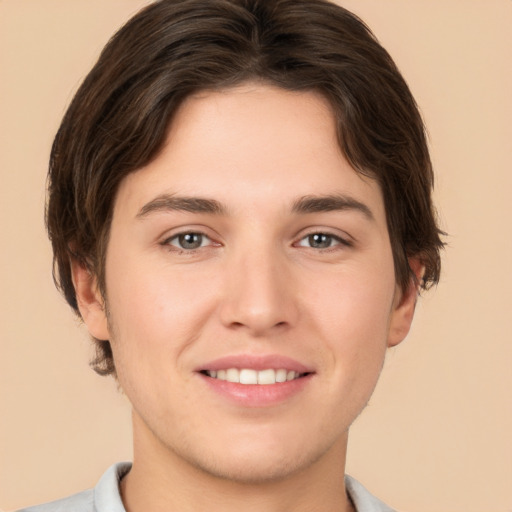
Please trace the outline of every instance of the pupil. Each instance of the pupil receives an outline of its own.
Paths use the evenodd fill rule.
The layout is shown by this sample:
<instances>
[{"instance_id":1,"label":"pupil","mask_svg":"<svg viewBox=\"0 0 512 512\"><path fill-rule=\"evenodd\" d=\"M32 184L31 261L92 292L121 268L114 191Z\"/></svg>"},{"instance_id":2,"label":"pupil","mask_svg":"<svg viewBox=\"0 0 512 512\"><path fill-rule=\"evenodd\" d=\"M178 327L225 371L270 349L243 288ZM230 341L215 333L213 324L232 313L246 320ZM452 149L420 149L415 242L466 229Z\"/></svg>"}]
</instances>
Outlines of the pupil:
<instances>
[{"instance_id":1,"label":"pupil","mask_svg":"<svg viewBox=\"0 0 512 512\"><path fill-rule=\"evenodd\" d=\"M202 235L197 233L188 233L179 236L179 242L181 246L186 249L194 249L200 247L202 242Z\"/></svg>"},{"instance_id":2,"label":"pupil","mask_svg":"<svg viewBox=\"0 0 512 512\"><path fill-rule=\"evenodd\" d=\"M317 248L326 248L330 247L331 239L332 238L328 235L320 233L318 233L309 236L309 241L311 246Z\"/></svg>"}]
</instances>

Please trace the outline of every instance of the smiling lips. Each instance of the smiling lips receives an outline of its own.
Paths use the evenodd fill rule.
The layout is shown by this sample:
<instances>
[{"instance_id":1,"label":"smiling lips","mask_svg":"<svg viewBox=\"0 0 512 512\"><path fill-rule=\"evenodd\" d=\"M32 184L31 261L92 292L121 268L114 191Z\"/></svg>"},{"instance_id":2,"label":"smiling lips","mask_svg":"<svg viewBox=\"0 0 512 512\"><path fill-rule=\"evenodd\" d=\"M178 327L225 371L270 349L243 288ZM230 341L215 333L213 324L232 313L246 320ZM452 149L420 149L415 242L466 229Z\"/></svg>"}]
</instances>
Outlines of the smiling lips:
<instances>
[{"instance_id":1,"label":"smiling lips","mask_svg":"<svg viewBox=\"0 0 512 512\"><path fill-rule=\"evenodd\" d=\"M233 383L252 385L260 384L261 385L270 385L294 380L307 374L282 368L278 369L267 369L259 370L243 368L244 369L232 368L227 369L213 370L208 370L203 373L212 378Z\"/></svg>"},{"instance_id":2,"label":"smiling lips","mask_svg":"<svg viewBox=\"0 0 512 512\"><path fill-rule=\"evenodd\" d=\"M203 371L199 373L207 387L217 396L238 408L245 410L249 408L262 408L273 407L287 402L300 394L312 381L313 373L300 373L293 370L277 369L271 369L258 370L243 368L239 369L231 367L224 370ZM286 380L279 382L278 377L282 379L286 370ZM216 376L211 378L209 373ZM297 403L295 400L289 403ZM233 380L227 380L228 377Z\"/></svg>"},{"instance_id":3,"label":"smiling lips","mask_svg":"<svg viewBox=\"0 0 512 512\"><path fill-rule=\"evenodd\" d=\"M223 357L208 363L196 370L202 377L209 388L219 396L223 397L233 404L243 407L267 407L281 404L299 393L306 387L316 373L314 369L303 364L292 358L275 354L266 355L240 354Z\"/></svg>"}]
</instances>

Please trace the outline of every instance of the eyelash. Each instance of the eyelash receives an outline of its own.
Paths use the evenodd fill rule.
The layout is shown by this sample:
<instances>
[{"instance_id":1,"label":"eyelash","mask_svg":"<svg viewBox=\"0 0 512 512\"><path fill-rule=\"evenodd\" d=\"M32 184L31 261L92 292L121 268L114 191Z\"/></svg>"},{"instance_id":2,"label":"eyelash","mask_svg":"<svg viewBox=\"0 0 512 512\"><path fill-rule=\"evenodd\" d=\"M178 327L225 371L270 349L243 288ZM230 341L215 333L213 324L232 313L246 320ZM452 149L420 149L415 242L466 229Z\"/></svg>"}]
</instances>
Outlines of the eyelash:
<instances>
[{"instance_id":1,"label":"eyelash","mask_svg":"<svg viewBox=\"0 0 512 512\"><path fill-rule=\"evenodd\" d=\"M176 234L164 240L161 245L165 246L181 253L187 253L191 254L203 248L210 246L220 246L221 244L213 242L209 236L199 231L186 231ZM304 247L322 252L335 250L336 246L352 247L353 243L346 239L325 231L314 231L305 235L292 245L295 247ZM330 244L326 247L313 247L310 245L305 245L301 242L307 241L312 244L314 237L325 237ZM197 247L184 247L177 245L185 242L184 238L189 236L200 237L200 245ZM205 241L209 241L211 243L204 244ZM176 241L176 244L172 243Z\"/></svg>"},{"instance_id":2,"label":"eyelash","mask_svg":"<svg viewBox=\"0 0 512 512\"><path fill-rule=\"evenodd\" d=\"M338 246L351 247L354 245L350 241L337 235L330 233L327 231L314 231L302 237L295 245L301 247L306 247L311 249L315 249L319 251L329 251L334 250ZM303 245L301 242L307 240L311 243L313 238L320 236L329 239L330 243L328 247L315 247Z\"/></svg>"},{"instance_id":3,"label":"eyelash","mask_svg":"<svg viewBox=\"0 0 512 512\"><path fill-rule=\"evenodd\" d=\"M202 248L212 245L211 243L212 241L210 237L204 233L197 231L186 231L184 232L178 233L166 239L162 243L162 245L174 248L171 250L175 250L181 252L192 253ZM201 242L199 247L188 248L173 244L173 241L177 241L178 243L185 241L183 239L188 236L192 236L201 237ZM210 241L210 244L202 245L205 239ZM219 243L214 245L220 245Z\"/></svg>"}]
</instances>

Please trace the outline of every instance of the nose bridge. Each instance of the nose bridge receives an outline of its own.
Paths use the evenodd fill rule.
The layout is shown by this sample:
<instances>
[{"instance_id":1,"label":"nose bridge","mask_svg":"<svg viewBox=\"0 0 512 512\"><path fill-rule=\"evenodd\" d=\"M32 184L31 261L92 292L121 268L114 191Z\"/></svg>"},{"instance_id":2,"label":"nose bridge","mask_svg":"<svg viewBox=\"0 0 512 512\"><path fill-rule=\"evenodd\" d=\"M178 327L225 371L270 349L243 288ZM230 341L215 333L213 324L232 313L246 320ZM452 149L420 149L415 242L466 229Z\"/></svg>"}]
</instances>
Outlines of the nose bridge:
<instances>
[{"instance_id":1,"label":"nose bridge","mask_svg":"<svg viewBox=\"0 0 512 512\"><path fill-rule=\"evenodd\" d=\"M254 241L242 248L233 251L226 269L228 275L226 281L230 284L226 287L222 308L222 320L227 325L247 329L254 335L260 335L275 327L289 325L296 321L293 286L285 256L276 245L267 240L255 245Z\"/></svg>"}]
</instances>

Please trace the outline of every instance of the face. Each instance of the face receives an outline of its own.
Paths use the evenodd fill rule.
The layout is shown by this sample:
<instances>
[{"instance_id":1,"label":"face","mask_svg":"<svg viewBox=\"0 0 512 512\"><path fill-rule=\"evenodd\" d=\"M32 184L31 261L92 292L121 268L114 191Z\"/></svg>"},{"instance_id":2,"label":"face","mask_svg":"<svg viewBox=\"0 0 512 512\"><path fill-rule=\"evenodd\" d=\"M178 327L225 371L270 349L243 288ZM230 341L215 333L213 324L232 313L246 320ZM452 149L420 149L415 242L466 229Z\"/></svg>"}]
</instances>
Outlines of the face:
<instances>
[{"instance_id":1,"label":"face","mask_svg":"<svg viewBox=\"0 0 512 512\"><path fill-rule=\"evenodd\" d=\"M176 114L164 149L150 165L124 178L116 198L106 261L106 290L109 319L105 317L101 296L91 286L87 291L81 268L73 269L83 317L94 337L111 340L119 382L133 405L135 442L145 446L145 454L186 463L214 475L242 481L255 481L281 478L336 455L343 458L348 427L368 402L380 372L387 346L397 344L406 334L411 320L415 293L401 294L396 285L382 194L377 183L354 172L338 148L334 117L326 101L312 92L295 93L253 83L221 92L204 92L188 99Z\"/></svg>"}]
</instances>

